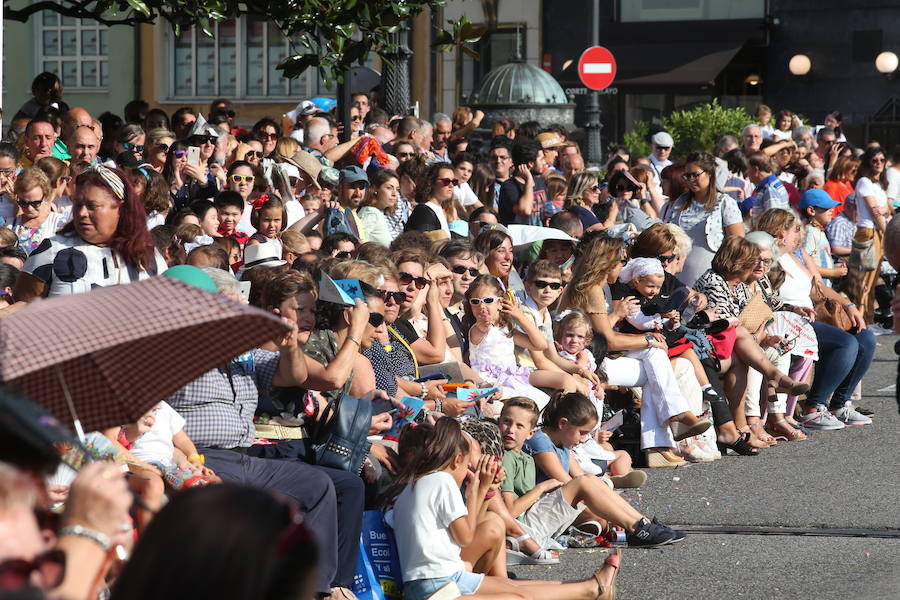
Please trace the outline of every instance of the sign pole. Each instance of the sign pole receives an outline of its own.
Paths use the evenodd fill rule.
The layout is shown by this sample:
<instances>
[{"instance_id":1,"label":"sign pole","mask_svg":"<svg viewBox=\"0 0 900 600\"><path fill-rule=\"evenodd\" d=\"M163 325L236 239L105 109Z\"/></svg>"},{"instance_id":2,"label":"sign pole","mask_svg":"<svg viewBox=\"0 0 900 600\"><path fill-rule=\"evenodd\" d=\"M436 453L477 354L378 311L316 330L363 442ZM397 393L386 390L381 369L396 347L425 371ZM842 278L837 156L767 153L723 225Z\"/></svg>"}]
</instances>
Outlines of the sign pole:
<instances>
[{"instance_id":1,"label":"sign pole","mask_svg":"<svg viewBox=\"0 0 900 600\"><path fill-rule=\"evenodd\" d=\"M598 90L592 89L586 111L587 121L585 125L586 136L585 163L603 166L603 154L601 134L602 124L600 120L601 115ZM599 45L599 0L593 0L592 17L592 45L595 47Z\"/></svg>"}]
</instances>

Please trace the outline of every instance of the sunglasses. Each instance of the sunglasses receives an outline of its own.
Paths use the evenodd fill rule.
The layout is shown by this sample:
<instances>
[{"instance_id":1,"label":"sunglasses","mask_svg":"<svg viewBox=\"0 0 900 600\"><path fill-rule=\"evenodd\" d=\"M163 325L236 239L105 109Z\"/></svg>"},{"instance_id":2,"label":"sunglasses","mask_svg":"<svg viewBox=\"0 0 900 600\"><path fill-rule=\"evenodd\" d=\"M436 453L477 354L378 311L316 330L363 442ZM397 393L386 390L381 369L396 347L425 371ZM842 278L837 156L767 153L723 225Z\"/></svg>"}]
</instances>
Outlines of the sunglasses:
<instances>
[{"instance_id":1,"label":"sunglasses","mask_svg":"<svg viewBox=\"0 0 900 600\"><path fill-rule=\"evenodd\" d=\"M124 142L123 147L127 150L132 150L137 153L143 153L145 146L141 144L139 145L133 144L128 142Z\"/></svg>"},{"instance_id":2,"label":"sunglasses","mask_svg":"<svg viewBox=\"0 0 900 600\"><path fill-rule=\"evenodd\" d=\"M13 168L9 169L0 169L0 175L6 176L8 177L13 175L17 172L17 168Z\"/></svg>"},{"instance_id":3,"label":"sunglasses","mask_svg":"<svg viewBox=\"0 0 900 600\"><path fill-rule=\"evenodd\" d=\"M20 208L24 209L29 207L33 209L39 209L43 203L43 200L33 201L30 202L26 201L20 200L16 202Z\"/></svg>"},{"instance_id":4,"label":"sunglasses","mask_svg":"<svg viewBox=\"0 0 900 600\"><path fill-rule=\"evenodd\" d=\"M468 272L471 277L477 277L480 273L479 269L473 268L468 268L461 265L456 265L451 268L452 273L458 275L462 275Z\"/></svg>"},{"instance_id":5,"label":"sunglasses","mask_svg":"<svg viewBox=\"0 0 900 600\"><path fill-rule=\"evenodd\" d=\"M438 178L434 181L444 186L457 186L459 182L458 179L444 178Z\"/></svg>"},{"instance_id":6,"label":"sunglasses","mask_svg":"<svg viewBox=\"0 0 900 600\"><path fill-rule=\"evenodd\" d=\"M258 133L260 139L264 141L277 141L280 135L276 133Z\"/></svg>"},{"instance_id":7,"label":"sunglasses","mask_svg":"<svg viewBox=\"0 0 900 600\"><path fill-rule=\"evenodd\" d=\"M407 293L400 291L396 291L378 290L383 300L387 303L392 300L396 304L400 304L407 301Z\"/></svg>"},{"instance_id":8,"label":"sunglasses","mask_svg":"<svg viewBox=\"0 0 900 600\"><path fill-rule=\"evenodd\" d=\"M352 258L352 251L340 251L335 254L334 257L340 260L348 260Z\"/></svg>"},{"instance_id":9,"label":"sunglasses","mask_svg":"<svg viewBox=\"0 0 900 600\"><path fill-rule=\"evenodd\" d=\"M255 175L244 175L232 174L230 177L234 183L239 183L246 182L252 184L255 180Z\"/></svg>"},{"instance_id":10,"label":"sunglasses","mask_svg":"<svg viewBox=\"0 0 900 600\"><path fill-rule=\"evenodd\" d=\"M168 153L170 146L167 144L163 143L159 143L155 146L156 150L160 151L164 153Z\"/></svg>"},{"instance_id":11,"label":"sunglasses","mask_svg":"<svg viewBox=\"0 0 900 600\"><path fill-rule=\"evenodd\" d=\"M686 181L692 181L698 179L701 175L705 173L705 171L700 171L696 172L692 172L688 173L688 172L682 174L682 179Z\"/></svg>"},{"instance_id":12,"label":"sunglasses","mask_svg":"<svg viewBox=\"0 0 900 600\"><path fill-rule=\"evenodd\" d=\"M233 110L229 110L224 112L224 114L229 118L233 118L236 116L236 112Z\"/></svg>"},{"instance_id":13,"label":"sunglasses","mask_svg":"<svg viewBox=\"0 0 900 600\"><path fill-rule=\"evenodd\" d=\"M377 328L381 326L385 322L385 318L383 314L377 313L370 313L369 316L368 321L371 326Z\"/></svg>"},{"instance_id":14,"label":"sunglasses","mask_svg":"<svg viewBox=\"0 0 900 600\"><path fill-rule=\"evenodd\" d=\"M677 255L673 254L669 255L663 255L655 257L663 264L666 264L676 259Z\"/></svg>"},{"instance_id":15,"label":"sunglasses","mask_svg":"<svg viewBox=\"0 0 900 600\"><path fill-rule=\"evenodd\" d=\"M263 158L263 152L261 151L254 151L252 150L245 153L245 159L255 158L259 158L259 159Z\"/></svg>"},{"instance_id":16,"label":"sunglasses","mask_svg":"<svg viewBox=\"0 0 900 600\"><path fill-rule=\"evenodd\" d=\"M562 286L562 282L553 282L542 280L533 280L533 285L539 289L543 289L548 287L552 290L559 290Z\"/></svg>"},{"instance_id":17,"label":"sunglasses","mask_svg":"<svg viewBox=\"0 0 900 600\"><path fill-rule=\"evenodd\" d=\"M415 156L415 153L411 152L405 152L401 153L398 153L395 155L399 158L411 158Z\"/></svg>"},{"instance_id":18,"label":"sunglasses","mask_svg":"<svg viewBox=\"0 0 900 600\"><path fill-rule=\"evenodd\" d=\"M33 560L13 559L0 563L0 589L9 591L23 588L31 583L31 574L36 571L42 576L44 585L47 589L55 588L61 583L65 573L66 557L64 550L52 549L37 556Z\"/></svg>"},{"instance_id":19,"label":"sunglasses","mask_svg":"<svg viewBox=\"0 0 900 600\"><path fill-rule=\"evenodd\" d=\"M183 158L186 153L186 151L182 150L175 150L174 153L175 158Z\"/></svg>"},{"instance_id":20,"label":"sunglasses","mask_svg":"<svg viewBox=\"0 0 900 600\"><path fill-rule=\"evenodd\" d=\"M657 149L661 151L666 151L671 150L671 147L669 146L657 146Z\"/></svg>"},{"instance_id":21,"label":"sunglasses","mask_svg":"<svg viewBox=\"0 0 900 600\"><path fill-rule=\"evenodd\" d=\"M872 158L870 162L873 163L885 163L886 161L887 160L883 157L875 157L877 158Z\"/></svg>"},{"instance_id":22,"label":"sunglasses","mask_svg":"<svg viewBox=\"0 0 900 600\"><path fill-rule=\"evenodd\" d=\"M468 301L470 305L476 306L482 304L482 303L487 304L492 304L495 302L499 302L503 299L499 297L486 297L484 298L470 298Z\"/></svg>"},{"instance_id":23,"label":"sunglasses","mask_svg":"<svg viewBox=\"0 0 900 600\"><path fill-rule=\"evenodd\" d=\"M634 187L628 185L620 184L616 186L615 190L618 192L622 192L629 191L633 192L636 191Z\"/></svg>"},{"instance_id":24,"label":"sunglasses","mask_svg":"<svg viewBox=\"0 0 900 600\"><path fill-rule=\"evenodd\" d=\"M399 272L399 280L402 285L408 285L413 282L415 282L415 287L420 290L424 288L429 282L428 278L422 277L415 277L408 273L404 272Z\"/></svg>"},{"instance_id":25,"label":"sunglasses","mask_svg":"<svg viewBox=\"0 0 900 600\"><path fill-rule=\"evenodd\" d=\"M191 136L188 141L193 145L213 144L218 139L213 136Z\"/></svg>"}]
</instances>

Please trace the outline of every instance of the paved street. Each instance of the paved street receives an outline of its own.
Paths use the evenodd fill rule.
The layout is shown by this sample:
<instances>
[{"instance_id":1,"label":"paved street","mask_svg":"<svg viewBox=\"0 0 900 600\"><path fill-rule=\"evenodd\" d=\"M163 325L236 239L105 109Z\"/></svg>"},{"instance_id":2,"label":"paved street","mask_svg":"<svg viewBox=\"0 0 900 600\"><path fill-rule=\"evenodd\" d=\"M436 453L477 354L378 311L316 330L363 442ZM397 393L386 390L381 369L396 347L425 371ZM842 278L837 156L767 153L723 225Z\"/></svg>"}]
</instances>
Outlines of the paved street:
<instances>
[{"instance_id":1,"label":"paved street","mask_svg":"<svg viewBox=\"0 0 900 600\"><path fill-rule=\"evenodd\" d=\"M864 381L862 405L876 411L875 424L834 432L813 433L807 441L780 444L755 458L731 456L718 462L670 470L652 470L645 489L626 491L625 496L644 513L692 531L683 543L662 550L623 550L623 567L619 580L619 598L663 599L774 598L812 598L895 599L900 597L900 475L897 457L900 421L894 397L896 358L892 350L897 336L881 336L876 360ZM603 561L603 550L566 550L562 565L551 567L524 567L514 570L521 578L564 579L586 576ZM720 525L751 532L738 535L701 531Z\"/></svg>"}]
</instances>

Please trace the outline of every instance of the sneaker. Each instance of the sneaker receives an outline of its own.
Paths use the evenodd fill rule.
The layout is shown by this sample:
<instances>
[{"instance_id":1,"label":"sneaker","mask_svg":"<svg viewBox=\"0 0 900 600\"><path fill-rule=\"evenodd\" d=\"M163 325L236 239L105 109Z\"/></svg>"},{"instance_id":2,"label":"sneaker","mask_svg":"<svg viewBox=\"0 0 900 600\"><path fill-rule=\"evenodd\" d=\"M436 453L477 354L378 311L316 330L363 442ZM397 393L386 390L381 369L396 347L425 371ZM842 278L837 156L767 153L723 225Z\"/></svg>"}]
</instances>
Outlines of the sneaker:
<instances>
[{"instance_id":1,"label":"sneaker","mask_svg":"<svg viewBox=\"0 0 900 600\"><path fill-rule=\"evenodd\" d=\"M847 427L871 424L872 420L852 407L848 406L845 406L832 411L833 416Z\"/></svg>"},{"instance_id":2,"label":"sneaker","mask_svg":"<svg viewBox=\"0 0 900 600\"><path fill-rule=\"evenodd\" d=\"M804 415L801 421L802 425L808 429L817 430L839 430L845 427L844 423L829 412L818 412Z\"/></svg>"},{"instance_id":3,"label":"sneaker","mask_svg":"<svg viewBox=\"0 0 900 600\"><path fill-rule=\"evenodd\" d=\"M643 517L636 525L635 529L631 532L626 532L626 539L628 547L634 547L651 548L675 543L680 541L684 538L684 534L676 531L660 523L655 518L652 522Z\"/></svg>"},{"instance_id":4,"label":"sneaker","mask_svg":"<svg viewBox=\"0 0 900 600\"><path fill-rule=\"evenodd\" d=\"M871 416L875 414L875 412L874 411L863 407L857 406L855 407L854 407L857 412L865 416Z\"/></svg>"},{"instance_id":5,"label":"sneaker","mask_svg":"<svg viewBox=\"0 0 900 600\"><path fill-rule=\"evenodd\" d=\"M887 335L893 334L894 331L885 327L877 323L873 324L869 325L868 324L867 329L876 336Z\"/></svg>"}]
</instances>

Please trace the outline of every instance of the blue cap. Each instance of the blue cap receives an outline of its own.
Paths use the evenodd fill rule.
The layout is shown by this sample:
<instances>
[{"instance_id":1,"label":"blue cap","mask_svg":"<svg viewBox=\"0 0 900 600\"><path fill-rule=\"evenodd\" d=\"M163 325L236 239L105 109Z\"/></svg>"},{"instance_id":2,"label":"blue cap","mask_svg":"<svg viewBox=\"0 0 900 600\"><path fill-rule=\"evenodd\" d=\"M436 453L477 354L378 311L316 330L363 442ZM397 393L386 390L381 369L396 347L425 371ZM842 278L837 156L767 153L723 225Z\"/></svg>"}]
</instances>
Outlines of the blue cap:
<instances>
[{"instance_id":1,"label":"blue cap","mask_svg":"<svg viewBox=\"0 0 900 600\"><path fill-rule=\"evenodd\" d=\"M353 183L362 181L368 183L368 177L365 171L360 166L352 165L340 170L340 183Z\"/></svg>"},{"instance_id":2,"label":"blue cap","mask_svg":"<svg viewBox=\"0 0 900 600\"><path fill-rule=\"evenodd\" d=\"M800 211L804 211L809 207L815 207L823 209L829 209L838 206L840 203L832 199L827 192L821 189L810 189L803 193L798 206Z\"/></svg>"},{"instance_id":3,"label":"blue cap","mask_svg":"<svg viewBox=\"0 0 900 600\"><path fill-rule=\"evenodd\" d=\"M324 97L315 97L308 100L315 105L324 112L328 112L337 105L337 101L333 99Z\"/></svg>"}]
</instances>

